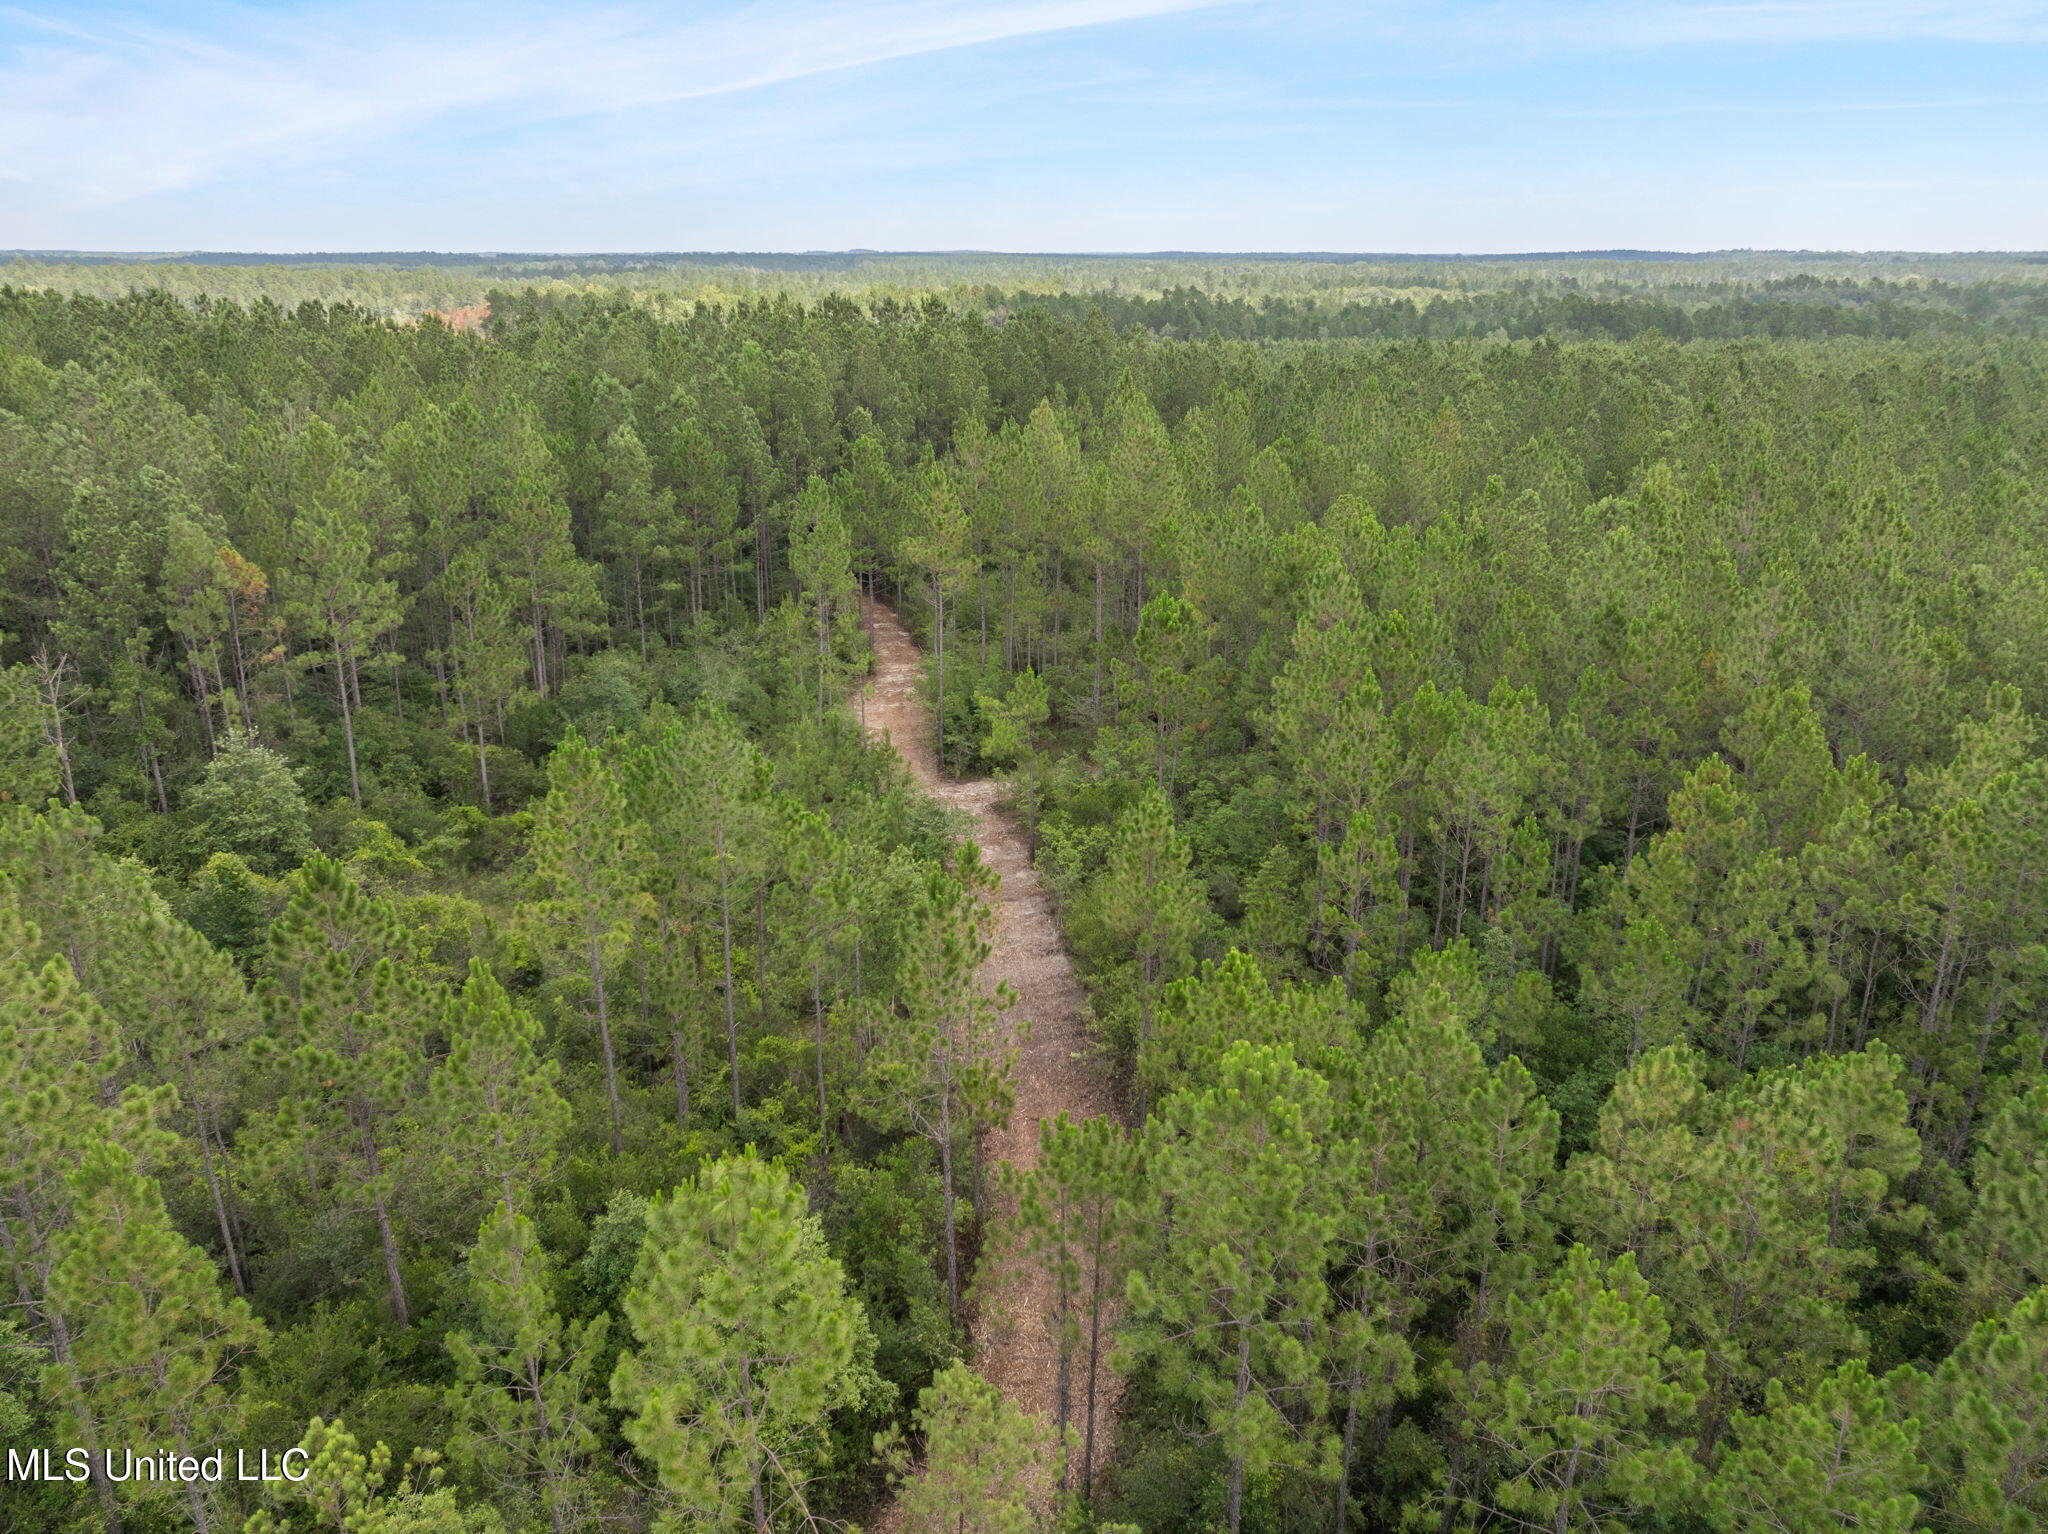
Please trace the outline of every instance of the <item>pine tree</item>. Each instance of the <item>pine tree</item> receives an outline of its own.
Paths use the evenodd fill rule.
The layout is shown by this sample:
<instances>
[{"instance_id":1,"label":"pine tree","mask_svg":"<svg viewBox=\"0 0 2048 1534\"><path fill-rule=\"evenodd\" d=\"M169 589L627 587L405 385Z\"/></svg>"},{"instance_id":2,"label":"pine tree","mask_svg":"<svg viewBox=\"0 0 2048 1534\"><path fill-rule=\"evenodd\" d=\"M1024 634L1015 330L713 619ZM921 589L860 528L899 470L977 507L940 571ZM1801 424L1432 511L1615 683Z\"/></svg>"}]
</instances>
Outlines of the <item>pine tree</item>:
<instances>
[{"instance_id":1,"label":"pine tree","mask_svg":"<svg viewBox=\"0 0 2048 1534\"><path fill-rule=\"evenodd\" d=\"M72 1177L73 1221L55 1238L46 1299L53 1312L73 1319L68 1349L46 1372L51 1390L63 1404L74 1433L140 1452L172 1449L181 1455L205 1456L235 1442L240 1413L229 1399L224 1379L234 1358L262 1345L267 1332L242 1299L222 1296L212 1264L174 1229L156 1184L139 1170L132 1152L104 1141L89 1148ZM209 1487L196 1479L182 1488L187 1509L199 1534L214 1527ZM130 1493L146 1499L178 1494L172 1482L132 1482Z\"/></svg>"},{"instance_id":2,"label":"pine tree","mask_svg":"<svg viewBox=\"0 0 2048 1534\"><path fill-rule=\"evenodd\" d=\"M1556 1280L1533 1302L1510 1296L1506 1305L1507 1347L1500 1365L1480 1364L1451 1382L1464 1418L1459 1432L1479 1449L1486 1471L1471 1490L1456 1498L1468 1527L1499 1519L1524 1528L1556 1531L1619 1531L1634 1527L1640 1510L1685 1509L1696 1491L1690 1440L1677 1440L1703 1388L1703 1356L1672 1345L1662 1303L1638 1275L1632 1254L1603 1265L1584 1246L1573 1246Z\"/></svg>"},{"instance_id":3,"label":"pine tree","mask_svg":"<svg viewBox=\"0 0 2048 1534\"><path fill-rule=\"evenodd\" d=\"M38 957L62 956L78 980L108 1002L117 1022L132 1027L132 1010L124 1005L122 993L130 964L134 934L164 909L147 874L138 864L106 856L99 848L103 826L80 806L65 806L40 814L0 813L0 870L11 875L24 913L35 918L39 936ZM110 1060L103 1079L111 1091L117 1067Z\"/></svg>"},{"instance_id":4,"label":"pine tree","mask_svg":"<svg viewBox=\"0 0 2048 1534\"><path fill-rule=\"evenodd\" d=\"M1337 1234L1341 1190L1349 1172L1344 1144L1332 1142L1329 1084L1276 1048L1238 1045L1221 1062L1214 1086L1169 1097L1147 1126L1145 1181L1153 1240L1139 1255L1128 1285L1131 1325L1126 1338L1133 1355L1156 1360L1170 1386L1188 1396L1227 1462L1225 1524L1233 1534L1241 1527L1246 1486L1279 1465L1313 1463L1321 1446L1304 1441L1295 1423L1320 1417L1321 1371L1310 1346L1331 1306L1325 1277Z\"/></svg>"},{"instance_id":5,"label":"pine tree","mask_svg":"<svg viewBox=\"0 0 2048 1534\"><path fill-rule=\"evenodd\" d=\"M1547 1242L1559 1120L1517 1058L1489 1067L1472 1033L1470 997L1454 998L1447 984L1448 965L1415 971L1411 986L1395 990L1396 1015L1370 1042L1341 1116L1369 1172L1355 1192L1374 1201L1346 1231L1351 1282L1361 1299L1406 1327L1419 1310L1456 1296L1465 1311L1458 1328L1459 1357L1468 1361L1492 1322L1492 1312L1505 1293L1523 1291Z\"/></svg>"},{"instance_id":6,"label":"pine tree","mask_svg":"<svg viewBox=\"0 0 2048 1534\"><path fill-rule=\"evenodd\" d=\"M1272 985L1257 960L1234 948L1217 961L1205 961L1197 973L1167 985L1162 992L1149 1048L1139 1054L1136 1071L1148 1095L1157 1098L1207 1084L1232 1046L1241 1042L1281 1047L1293 1060L1327 1075L1350 1072L1359 1038L1340 990L1330 986Z\"/></svg>"},{"instance_id":7,"label":"pine tree","mask_svg":"<svg viewBox=\"0 0 2048 1534\"><path fill-rule=\"evenodd\" d=\"M970 526L956 487L948 475L937 471L928 474L919 534L905 547L906 556L927 578L931 608L931 638L935 664L936 708L934 712L936 731L935 755L941 771L945 770L947 695L946 677L947 637L951 615L950 605L972 569Z\"/></svg>"},{"instance_id":8,"label":"pine tree","mask_svg":"<svg viewBox=\"0 0 2048 1534\"><path fill-rule=\"evenodd\" d=\"M781 926L793 934L797 962L808 971L820 1147L829 1143L827 974L834 973L836 988L839 948L845 932L859 920L852 844L837 835L825 817L790 803L776 832L782 849L779 858L786 875L781 891L787 897Z\"/></svg>"},{"instance_id":9,"label":"pine tree","mask_svg":"<svg viewBox=\"0 0 2048 1534\"><path fill-rule=\"evenodd\" d=\"M1085 1502L1092 1497L1098 1414L1097 1383L1102 1363L1104 1323L1123 1286L1123 1278L1134 1255L1135 1218L1140 1194L1137 1150L1126 1131L1107 1116L1072 1122L1065 1113L1040 1121L1038 1160L1017 1182L1016 1231L1026 1253L1052 1276L1055 1299L1047 1318L1058 1355L1053 1430L1061 1453L1061 1489L1072 1483L1070 1427L1075 1414L1073 1374L1077 1362L1083 1371L1080 1494Z\"/></svg>"},{"instance_id":10,"label":"pine tree","mask_svg":"<svg viewBox=\"0 0 2048 1534\"><path fill-rule=\"evenodd\" d=\"M165 718L175 703L171 686L151 665L159 605L153 598L152 579L163 563L163 521L156 508L164 501L187 499L182 488L155 465L143 466L132 480L82 478L73 483L63 516L66 550L54 573L58 597L42 668L52 724L61 728L65 662L76 664L86 699L101 704L101 716L135 752L147 795L153 795L159 811L169 808L163 780L163 749L170 735ZM69 759L68 747L59 744L60 758Z\"/></svg>"},{"instance_id":11,"label":"pine tree","mask_svg":"<svg viewBox=\"0 0 2048 1534\"><path fill-rule=\"evenodd\" d=\"M568 1323L554 1310L551 1293L552 1269L529 1218L514 1213L508 1203L495 1209L485 1221L467 1261L468 1286L476 1317L474 1331L451 1331L446 1342L457 1380L448 1393L448 1409L459 1425L452 1457L476 1470L499 1494L513 1500L536 1493L556 1534L586 1526L593 1513L592 1463L599 1445L600 1414L592 1394L592 1369L605 1354L610 1316Z\"/></svg>"},{"instance_id":12,"label":"pine tree","mask_svg":"<svg viewBox=\"0 0 2048 1534\"><path fill-rule=\"evenodd\" d=\"M1805 1397L1775 1379L1768 1382L1762 1415L1737 1414L1731 1427L1735 1445L1724 1457L1704 1492L1703 1506L1712 1524L1733 1534L1799 1534L1818 1528L1851 1527L1877 1534L1906 1534L1917 1525L1920 1503L1914 1491L1926 1474L1916 1455L1921 1424L1894 1411L1896 1380L1874 1378L1861 1361L1851 1361L1817 1383Z\"/></svg>"},{"instance_id":13,"label":"pine tree","mask_svg":"<svg viewBox=\"0 0 2048 1534\"><path fill-rule=\"evenodd\" d=\"M280 1176L305 1171L308 1195L327 1194L372 1215L382 1256L392 1317L401 1329L411 1322L398 1234L408 1126L429 1098L425 1039L434 1010L431 995L407 965L410 937L393 903L365 895L339 863L316 854L293 876L289 901L269 934L264 1001L270 1041L292 1090L272 1123L272 1170Z\"/></svg>"},{"instance_id":14,"label":"pine tree","mask_svg":"<svg viewBox=\"0 0 2048 1534\"><path fill-rule=\"evenodd\" d=\"M649 567L658 560L663 532L674 512L672 495L654 490L651 458L631 424L622 425L605 441L602 474L604 489L594 540L596 547L617 561L621 570L620 586L636 632L643 663L649 656L647 593Z\"/></svg>"},{"instance_id":15,"label":"pine tree","mask_svg":"<svg viewBox=\"0 0 2048 1534\"><path fill-rule=\"evenodd\" d=\"M1191 740L1211 722L1215 667L1208 662L1214 628L1186 599L1162 593L1145 602L1132 642L1131 662L1117 660L1111 665L1120 717L1129 716L1132 728L1149 732L1155 784L1168 797L1175 792L1183 756Z\"/></svg>"},{"instance_id":16,"label":"pine tree","mask_svg":"<svg viewBox=\"0 0 2048 1534\"><path fill-rule=\"evenodd\" d=\"M1354 998L1373 999L1379 989L1380 977L1400 964L1412 939L1410 914L1400 883L1402 862L1395 836L1383 830L1370 812L1360 810L1351 817L1338 844L1317 843L1317 888L1325 893L1325 903L1318 914L1318 928L1342 945L1341 969L1348 993Z\"/></svg>"},{"instance_id":17,"label":"pine tree","mask_svg":"<svg viewBox=\"0 0 2048 1534\"><path fill-rule=\"evenodd\" d=\"M1851 1275L1868 1261L1860 1246L1866 1227L1919 1162L1895 1059L1880 1053L1859 1064L1821 1062L1736 1083L1719 1095L1706 1089L1701 1056L1675 1046L1646 1053L1620 1078L1599 1119L1593 1145L1570 1166L1564 1205L1582 1239L1602 1252L1634 1251L1646 1277L1665 1295L1682 1338L1706 1349L1711 1392L1703 1404L1705 1438L1711 1445L1733 1404L1754 1396L1771 1373L1798 1387L1854 1348L1858 1337L1843 1303L1855 1292Z\"/></svg>"},{"instance_id":18,"label":"pine tree","mask_svg":"<svg viewBox=\"0 0 2048 1534\"><path fill-rule=\"evenodd\" d=\"M1191 852L1163 792L1149 784L1119 819L1111 841L1107 865L1089 892L1107 930L1131 954L1139 1014L1136 1051L1141 1057L1148 1051L1160 988L1187 973L1206 909L1206 900L1191 871Z\"/></svg>"},{"instance_id":19,"label":"pine tree","mask_svg":"<svg viewBox=\"0 0 2048 1534\"><path fill-rule=\"evenodd\" d=\"M825 481L813 478L791 508L790 570L801 587L805 604L811 609L817 640L817 718L823 721L832 684L834 637L850 609L855 590L848 533Z\"/></svg>"},{"instance_id":20,"label":"pine tree","mask_svg":"<svg viewBox=\"0 0 2048 1534\"><path fill-rule=\"evenodd\" d=\"M72 1217L78 1170L93 1149L108 1140L154 1152L159 1146L151 1128L161 1097L131 1088L111 1111L101 1106L96 1074L119 1059L112 1023L64 960L52 958L36 970L29 960L40 944L35 927L22 921L12 882L0 877L0 1249L11 1271L14 1293L32 1318L53 1370L70 1368L79 1324L51 1292L54 1268L65 1254L65 1227ZM121 1534L119 1506L99 1452L113 1442L99 1424L94 1400L74 1392L68 1403L77 1440L89 1452L92 1483L110 1534Z\"/></svg>"},{"instance_id":21,"label":"pine tree","mask_svg":"<svg viewBox=\"0 0 2048 1534\"><path fill-rule=\"evenodd\" d=\"M176 508L166 518L165 556L161 579L167 622L184 649L187 677L193 691L209 751L216 748L220 728L237 729L246 715L246 700L228 686L223 666L236 594L237 571L228 558L233 552L220 529L190 513L198 508ZM216 698L223 717L215 722Z\"/></svg>"},{"instance_id":22,"label":"pine tree","mask_svg":"<svg viewBox=\"0 0 2048 1534\"><path fill-rule=\"evenodd\" d=\"M1316 854L1318 881L1325 876L1327 849L1338 849L1356 815L1380 816L1391 783L1395 742L1383 711L1381 687L1368 660L1369 645L1355 618L1358 597L1341 566L1323 589L1311 594L1312 613L1303 617L1295 631L1292 654L1273 683L1273 699L1262 721L1276 748L1293 767L1288 776L1291 813ZM1320 932L1329 895L1320 882L1314 897L1314 913ZM1397 877L1405 898L1406 880L1397 864Z\"/></svg>"},{"instance_id":23,"label":"pine tree","mask_svg":"<svg viewBox=\"0 0 2048 1534\"><path fill-rule=\"evenodd\" d=\"M531 844L533 899L521 908L521 917L547 952L569 965L589 987L590 1016L598 1036L604 1070L613 1154L624 1152L623 1125L610 991L617 953L627 941L645 851L640 827L629 817L622 792L609 765L572 730L549 758L549 794L535 812Z\"/></svg>"},{"instance_id":24,"label":"pine tree","mask_svg":"<svg viewBox=\"0 0 2048 1534\"><path fill-rule=\"evenodd\" d=\"M228 1111L234 1094L227 1066L248 1045L256 1020L251 998L235 963L183 923L159 916L139 933L133 977L122 988L123 1000L140 1013L136 1032L157 1071L179 1088L181 1106L190 1117L191 1131L232 1284L238 1294L248 1293L229 1155Z\"/></svg>"},{"instance_id":25,"label":"pine tree","mask_svg":"<svg viewBox=\"0 0 2048 1534\"><path fill-rule=\"evenodd\" d=\"M502 740L505 711L523 694L528 664L510 593L502 580L491 572L489 550L473 544L455 553L440 584L447 601L449 629L446 646L433 657L452 671L459 723L465 739L473 732L482 806L488 812L492 799L489 764L489 735L495 732Z\"/></svg>"},{"instance_id":26,"label":"pine tree","mask_svg":"<svg viewBox=\"0 0 2048 1534\"><path fill-rule=\"evenodd\" d=\"M429 1093L436 1121L443 1131L441 1153L463 1185L515 1212L528 1201L528 1191L548 1177L572 1113L557 1089L558 1062L543 1055L540 1025L529 1013L514 1004L485 961L473 959L460 992L448 998L442 1025L449 1052L434 1073Z\"/></svg>"},{"instance_id":27,"label":"pine tree","mask_svg":"<svg viewBox=\"0 0 2048 1534\"><path fill-rule=\"evenodd\" d=\"M2048 1085L2038 1085L2010 1099L1987 1127L1969 1170L1975 1196L1967 1221L1948 1246L1951 1265L1962 1272L1966 1297L1977 1316L1992 1315L2006 1309L2048 1282Z\"/></svg>"},{"instance_id":28,"label":"pine tree","mask_svg":"<svg viewBox=\"0 0 2048 1534\"><path fill-rule=\"evenodd\" d=\"M0 666L0 814L10 805L36 806L59 790L62 782L54 741L50 735L48 713L37 686L35 673L27 665Z\"/></svg>"},{"instance_id":29,"label":"pine tree","mask_svg":"<svg viewBox=\"0 0 2048 1534\"><path fill-rule=\"evenodd\" d=\"M2004 1315L1978 1323L1929 1379L1911 1376L1899 1382L1906 1405L1922 1423L1921 1451L1938 1478L1939 1526L1989 1534L2028 1534L2048 1524L2048 1287L2034 1291Z\"/></svg>"},{"instance_id":30,"label":"pine tree","mask_svg":"<svg viewBox=\"0 0 2048 1534\"><path fill-rule=\"evenodd\" d=\"M782 1171L749 1155L714 1162L649 1210L646 1239L623 1308L635 1346L621 1357L611 1380L612 1401L626 1416L625 1437L656 1471L669 1506L685 1528L767 1530L787 1512L803 1513L807 1463L827 1414L846 1401L860 1313L797 1188Z\"/></svg>"},{"instance_id":31,"label":"pine tree","mask_svg":"<svg viewBox=\"0 0 2048 1534\"><path fill-rule=\"evenodd\" d=\"M679 897L689 903L706 926L717 920L720 977L734 1122L743 1112L739 1040L736 918L743 922L749 905L761 911L773 867L775 802L768 762L725 711L701 710L674 741L671 817L653 828L653 849L660 863L675 872ZM765 993L767 955L755 952L756 995Z\"/></svg>"},{"instance_id":32,"label":"pine tree","mask_svg":"<svg viewBox=\"0 0 2048 1534\"><path fill-rule=\"evenodd\" d=\"M1024 808L1027 852L1036 855L1037 829L1042 793L1042 765L1038 733L1047 722L1051 714L1049 689L1037 673L1027 667L1013 675L1004 697L977 695L977 707L987 726L981 745L983 757L1013 769L1009 782L1011 791Z\"/></svg>"},{"instance_id":33,"label":"pine tree","mask_svg":"<svg viewBox=\"0 0 2048 1534\"><path fill-rule=\"evenodd\" d=\"M315 1416L293 1451L299 1479L280 1481L269 1492L285 1521L270 1506L257 1511L244 1526L241 1534L298 1534L302 1531L339 1534L503 1534L504 1525L487 1509L461 1507L452 1489L442 1486L441 1454L431 1449L415 1449L394 1480L392 1451L382 1440L366 1451L342 1419L328 1420Z\"/></svg>"},{"instance_id":34,"label":"pine tree","mask_svg":"<svg viewBox=\"0 0 2048 1534\"><path fill-rule=\"evenodd\" d=\"M301 498L295 511L288 546L292 558L285 589L284 614L317 649L305 657L310 665L330 664L346 744L351 798L363 803L353 714L360 705L357 676L358 658L401 621L405 603L389 575L398 554L378 548L376 525L385 518L378 503L382 488L344 461L344 448L325 421L317 419L301 434L297 475Z\"/></svg>"},{"instance_id":35,"label":"pine tree","mask_svg":"<svg viewBox=\"0 0 2048 1534\"><path fill-rule=\"evenodd\" d=\"M919 1534L1028 1534L1039 1525L1030 1505L1031 1473L1044 1457L1047 1437L1043 1420L1024 1411L960 1360L938 1372L920 1394L914 1425L922 1441L922 1464L914 1468L902 1446L886 1437L876 1445L896 1473L902 1526Z\"/></svg>"},{"instance_id":36,"label":"pine tree","mask_svg":"<svg viewBox=\"0 0 2048 1534\"><path fill-rule=\"evenodd\" d=\"M1015 1000L1006 985L992 997L982 990L978 973L989 952L995 877L972 842L959 844L952 869L934 868L928 873L906 947L899 1014L884 1020L866 1065L884 1119L931 1141L938 1156L943 1204L949 1314L958 1319L961 1292L955 1159L962 1142L1007 1119L1015 1054L999 1032L998 1014Z\"/></svg>"},{"instance_id":37,"label":"pine tree","mask_svg":"<svg viewBox=\"0 0 2048 1534\"><path fill-rule=\"evenodd\" d=\"M562 679L553 655L569 633L587 631L602 610L594 568L579 557L572 538L570 509L564 497L560 465L549 450L538 422L522 414L505 422L494 444L493 482L483 519L493 576L504 583L514 610L523 615L529 632L532 689L546 697L558 690Z\"/></svg>"}]
</instances>

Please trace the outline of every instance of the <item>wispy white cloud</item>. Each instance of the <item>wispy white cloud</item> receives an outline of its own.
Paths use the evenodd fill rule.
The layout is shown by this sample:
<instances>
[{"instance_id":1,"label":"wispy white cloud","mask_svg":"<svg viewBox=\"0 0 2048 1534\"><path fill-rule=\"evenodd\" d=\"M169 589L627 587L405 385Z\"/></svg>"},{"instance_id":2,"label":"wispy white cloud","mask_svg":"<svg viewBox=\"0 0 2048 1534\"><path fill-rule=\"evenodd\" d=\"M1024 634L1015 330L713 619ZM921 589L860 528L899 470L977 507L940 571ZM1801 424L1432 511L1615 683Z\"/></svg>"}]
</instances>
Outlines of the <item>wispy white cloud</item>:
<instances>
[{"instance_id":1,"label":"wispy white cloud","mask_svg":"<svg viewBox=\"0 0 2048 1534\"><path fill-rule=\"evenodd\" d=\"M890 61L1203 8L1223 0L838 0L761 0L689 21L633 5L520 13L499 6L400 10L334 5L286 19L251 11L212 11L207 30L104 20L87 25L0 7L0 43L13 33L13 48L0 57L0 173L71 208L100 207L217 178L310 159L332 162L419 128L502 130L536 122L722 97Z\"/></svg>"}]
</instances>

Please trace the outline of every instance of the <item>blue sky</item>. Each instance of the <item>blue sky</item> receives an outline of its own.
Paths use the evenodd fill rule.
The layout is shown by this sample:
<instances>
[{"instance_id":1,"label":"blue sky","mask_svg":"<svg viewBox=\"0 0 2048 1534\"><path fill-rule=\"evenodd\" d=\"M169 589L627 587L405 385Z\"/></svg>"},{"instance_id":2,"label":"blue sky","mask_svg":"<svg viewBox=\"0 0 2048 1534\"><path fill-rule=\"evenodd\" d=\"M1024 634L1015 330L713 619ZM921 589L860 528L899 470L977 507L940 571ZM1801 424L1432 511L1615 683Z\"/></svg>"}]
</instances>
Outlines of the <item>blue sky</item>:
<instances>
[{"instance_id":1,"label":"blue sky","mask_svg":"<svg viewBox=\"0 0 2048 1534\"><path fill-rule=\"evenodd\" d=\"M2048 0L1569 0L1320 4L1259 0L758 0L754 3L460 4L311 0L290 4L0 2L0 248L555 250L904 248L1500 251L1621 247L2048 248Z\"/></svg>"}]
</instances>

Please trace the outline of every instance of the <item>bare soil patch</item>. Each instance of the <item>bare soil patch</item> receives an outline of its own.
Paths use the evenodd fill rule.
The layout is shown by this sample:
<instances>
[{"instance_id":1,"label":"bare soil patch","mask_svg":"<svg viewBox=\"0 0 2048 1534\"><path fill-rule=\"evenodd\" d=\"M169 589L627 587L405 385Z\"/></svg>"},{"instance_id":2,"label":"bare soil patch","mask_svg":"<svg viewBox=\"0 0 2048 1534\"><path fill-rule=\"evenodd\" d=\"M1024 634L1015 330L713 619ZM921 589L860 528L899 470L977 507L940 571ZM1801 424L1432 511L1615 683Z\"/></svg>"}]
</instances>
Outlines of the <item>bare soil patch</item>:
<instances>
[{"instance_id":1,"label":"bare soil patch","mask_svg":"<svg viewBox=\"0 0 2048 1534\"><path fill-rule=\"evenodd\" d=\"M1009 1018L1030 1021L1029 1035L1018 1048L1016 1103L1008 1128L989 1133L983 1145L993 1189L997 1165L1027 1170L1037 1162L1039 1122L1063 1111L1076 1120L1118 1112L1117 1099L1103 1061L1084 1025L1083 995L1046 892L1029 860L1023 828L995 806L1000 789L993 779L947 780L939 772L927 710L919 694L925 658L892 609L876 602L869 619L877 666L860 705L867 732L896 748L920 783L938 799L972 814L974 838L1000 877L992 951L983 972L990 989L1006 980L1019 996ZM1045 1271L1018 1251L1010 1221L1014 1211L1001 1200L990 1210L970 1319L974 1367L1020 1406L1052 1423L1056 1397L1057 1350L1050 1330L1055 1288ZM1104 1366L1098 1376L1097 1469L1107 1462L1120 1383ZM1048 1460L1037 1500L1043 1510L1051 1506L1057 1458ZM879 1534L899 1527L893 1505L874 1523ZM1086 1381L1076 1378L1073 1391L1078 1404Z\"/></svg>"}]
</instances>

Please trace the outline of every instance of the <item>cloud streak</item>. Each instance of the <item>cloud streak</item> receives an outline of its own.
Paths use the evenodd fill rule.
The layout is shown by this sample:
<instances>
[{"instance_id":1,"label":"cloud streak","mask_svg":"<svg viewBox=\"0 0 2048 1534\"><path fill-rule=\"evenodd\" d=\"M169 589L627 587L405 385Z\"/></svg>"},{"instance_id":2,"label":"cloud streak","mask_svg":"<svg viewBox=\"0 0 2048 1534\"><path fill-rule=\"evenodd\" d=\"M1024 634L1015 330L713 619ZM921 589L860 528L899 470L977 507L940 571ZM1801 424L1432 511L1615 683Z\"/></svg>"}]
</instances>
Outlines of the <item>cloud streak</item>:
<instances>
[{"instance_id":1,"label":"cloud streak","mask_svg":"<svg viewBox=\"0 0 2048 1534\"><path fill-rule=\"evenodd\" d=\"M70 208L102 207L235 174L367 151L396 136L435 127L461 132L712 99L919 56L1155 17L1219 4L1221 0L880 0L862 5L816 0L767 0L684 24L631 8L520 13L497 7L434 12L331 8L288 23L254 12L212 11L211 30L168 30L139 23L88 25L0 9L17 39L0 61L0 167Z\"/></svg>"}]
</instances>

